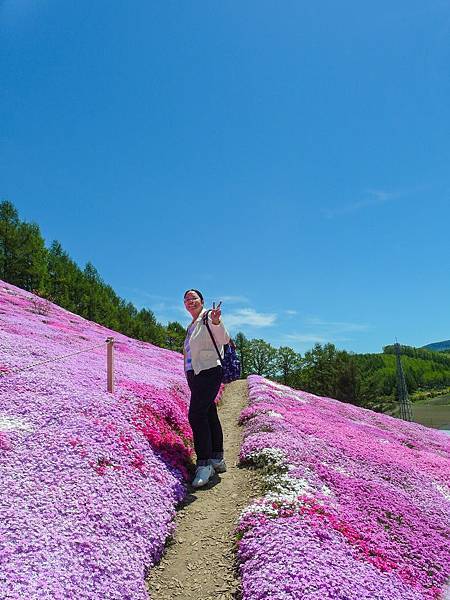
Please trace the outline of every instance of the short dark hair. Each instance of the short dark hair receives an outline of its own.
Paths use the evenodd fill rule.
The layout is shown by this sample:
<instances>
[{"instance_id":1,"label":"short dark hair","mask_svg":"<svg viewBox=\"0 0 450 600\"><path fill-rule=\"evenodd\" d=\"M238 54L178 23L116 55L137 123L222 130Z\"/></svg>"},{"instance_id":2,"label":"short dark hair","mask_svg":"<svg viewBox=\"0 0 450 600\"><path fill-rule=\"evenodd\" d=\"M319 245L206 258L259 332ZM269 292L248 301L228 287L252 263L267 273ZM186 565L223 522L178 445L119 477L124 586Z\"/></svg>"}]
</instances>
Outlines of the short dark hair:
<instances>
[{"instance_id":1,"label":"short dark hair","mask_svg":"<svg viewBox=\"0 0 450 600\"><path fill-rule=\"evenodd\" d=\"M200 291L199 291L195 289L188 289L184 294L184 298L186 298L186 295L191 291L196 293L199 297L203 305L204 302L204 300L203 296Z\"/></svg>"}]
</instances>

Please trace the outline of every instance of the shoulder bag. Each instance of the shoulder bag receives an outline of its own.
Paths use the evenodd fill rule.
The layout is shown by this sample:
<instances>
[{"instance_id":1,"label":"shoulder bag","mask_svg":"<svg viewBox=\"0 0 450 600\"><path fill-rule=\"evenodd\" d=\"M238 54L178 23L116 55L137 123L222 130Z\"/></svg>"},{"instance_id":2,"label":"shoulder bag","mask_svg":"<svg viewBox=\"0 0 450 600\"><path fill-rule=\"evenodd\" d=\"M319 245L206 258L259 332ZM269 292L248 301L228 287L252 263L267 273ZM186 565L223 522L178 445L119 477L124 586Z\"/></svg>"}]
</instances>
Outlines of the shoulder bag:
<instances>
[{"instance_id":1,"label":"shoulder bag","mask_svg":"<svg viewBox=\"0 0 450 600\"><path fill-rule=\"evenodd\" d=\"M216 341L213 335L208 322L208 316L210 311L207 311L203 316L203 323L206 327L212 340L223 370L222 379L222 383L228 383L240 378L241 372L241 367L239 359L236 352L236 348L234 342L230 339L229 343L224 345L224 357L222 358L218 349Z\"/></svg>"}]
</instances>

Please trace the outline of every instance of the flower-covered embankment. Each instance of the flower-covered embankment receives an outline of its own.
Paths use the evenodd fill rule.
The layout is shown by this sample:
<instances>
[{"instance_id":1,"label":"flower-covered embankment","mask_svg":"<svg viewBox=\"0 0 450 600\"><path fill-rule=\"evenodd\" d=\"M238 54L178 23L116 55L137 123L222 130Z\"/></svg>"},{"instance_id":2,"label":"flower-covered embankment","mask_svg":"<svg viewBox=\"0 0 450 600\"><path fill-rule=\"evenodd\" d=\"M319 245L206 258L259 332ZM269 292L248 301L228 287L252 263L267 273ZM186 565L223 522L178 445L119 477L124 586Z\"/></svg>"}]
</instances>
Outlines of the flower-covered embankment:
<instances>
[{"instance_id":1,"label":"flower-covered embankment","mask_svg":"<svg viewBox=\"0 0 450 600\"><path fill-rule=\"evenodd\" d=\"M137 600L149 598L145 583L146 572L161 556L166 538L172 533L175 505L186 495L185 480L192 452L191 433L187 419L188 394L181 355L126 337L41 300L0 280L0 598L14 600L60 600L69 598ZM116 389L113 395L106 391L106 339L109 335L115 338ZM59 361L51 362L20 372L20 368L87 349L92 349Z\"/></svg>"},{"instance_id":2,"label":"flower-covered embankment","mask_svg":"<svg viewBox=\"0 0 450 600\"><path fill-rule=\"evenodd\" d=\"M291 389L252 375L249 379L249 405L240 416L245 431L240 461L261 467L267 493L244 511L238 525L238 559L243 582L243 600L331 599L350 600L411 600L443 598L450 571L450 439L442 433L330 399Z\"/></svg>"}]
</instances>

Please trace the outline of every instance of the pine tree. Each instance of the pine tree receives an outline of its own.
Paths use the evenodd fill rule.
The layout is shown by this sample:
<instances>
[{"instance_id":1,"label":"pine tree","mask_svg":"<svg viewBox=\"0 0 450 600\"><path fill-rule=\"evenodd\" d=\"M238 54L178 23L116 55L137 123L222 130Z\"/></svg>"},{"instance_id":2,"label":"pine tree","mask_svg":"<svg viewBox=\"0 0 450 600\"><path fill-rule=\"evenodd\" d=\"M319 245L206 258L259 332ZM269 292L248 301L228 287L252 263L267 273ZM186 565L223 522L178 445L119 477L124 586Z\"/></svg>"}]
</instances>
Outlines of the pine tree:
<instances>
[{"instance_id":1,"label":"pine tree","mask_svg":"<svg viewBox=\"0 0 450 600\"><path fill-rule=\"evenodd\" d=\"M15 260L18 248L18 235L19 219L17 211L11 202L5 200L0 203L0 278L11 283L16 284L17 265Z\"/></svg>"},{"instance_id":2,"label":"pine tree","mask_svg":"<svg viewBox=\"0 0 450 600\"><path fill-rule=\"evenodd\" d=\"M169 322L167 326L166 342L166 347L170 349L178 352L183 353L183 348L184 342L186 335L186 330L180 323L176 322Z\"/></svg>"},{"instance_id":3,"label":"pine tree","mask_svg":"<svg viewBox=\"0 0 450 600\"><path fill-rule=\"evenodd\" d=\"M246 378L249 373L248 368L250 360L250 349L249 342L246 337L241 331L235 335L234 342L236 346L236 350L241 366L241 378Z\"/></svg>"},{"instance_id":4,"label":"pine tree","mask_svg":"<svg viewBox=\"0 0 450 600\"><path fill-rule=\"evenodd\" d=\"M16 254L16 267L17 271L16 278L16 285L30 291L35 290L40 293L44 291L45 282L47 277L47 252L44 241L41 235L39 228L36 224L21 223L18 227L18 246Z\"/></svg>"},{"instance_id":5,"label":"pine tree","mask_svg":"<svg viewBox=\"0 0 450 600\"><path fill-rule=\"evenodd\" d=\"M20 222L17 210L11 202L5 200L0 203L0 277L6 281L30 291L34 290L43 291L47 274L47 254L44 241L36 224L32 224Z\"/></svg>"}]
</instances>

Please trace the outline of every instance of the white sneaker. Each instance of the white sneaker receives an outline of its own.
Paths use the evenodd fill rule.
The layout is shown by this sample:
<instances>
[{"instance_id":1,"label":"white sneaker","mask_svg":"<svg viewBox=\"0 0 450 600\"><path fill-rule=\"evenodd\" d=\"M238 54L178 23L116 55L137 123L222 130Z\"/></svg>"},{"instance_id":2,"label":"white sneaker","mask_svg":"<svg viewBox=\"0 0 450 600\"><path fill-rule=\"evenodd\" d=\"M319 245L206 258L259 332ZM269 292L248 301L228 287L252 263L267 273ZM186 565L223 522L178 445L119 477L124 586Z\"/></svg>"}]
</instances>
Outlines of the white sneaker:
<instances>
[{"instance_id":1,"label":"white sneaker","mask_svg":"<svg viewBox=\"0 0 450 600\"><path fill-rule=\"evenodd\" d=\"M192 486L197 488L203 486L207 484L209 480L215 472L213 466L209 464L205 466L197 466L195 477L192 483Z\"/></svg>"},{"instance_id":2,"label":"white sneaker","mask_svg":"<svg viewBox=\"0 0 450 600\"><path fill-rule=\"evenodd\" d=\"M211 459L210 462L214 469L216 473L223 473L227 471L227 467L225 462L224 459Z\"/></svg>"}]
</instances>

